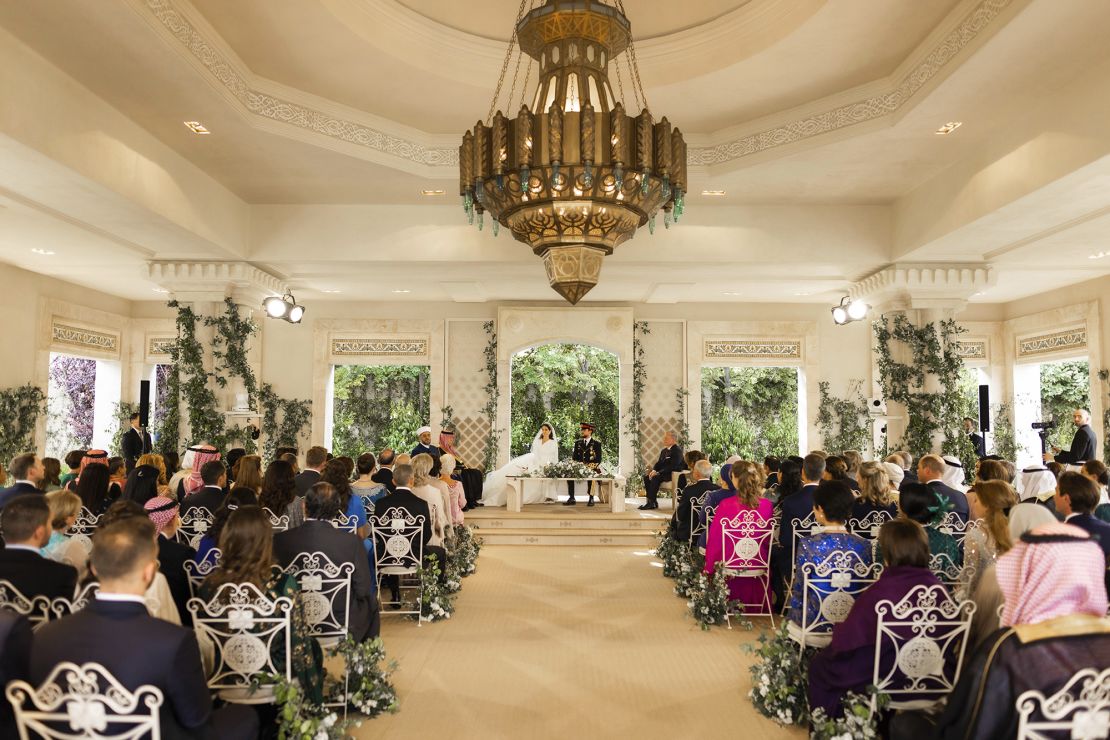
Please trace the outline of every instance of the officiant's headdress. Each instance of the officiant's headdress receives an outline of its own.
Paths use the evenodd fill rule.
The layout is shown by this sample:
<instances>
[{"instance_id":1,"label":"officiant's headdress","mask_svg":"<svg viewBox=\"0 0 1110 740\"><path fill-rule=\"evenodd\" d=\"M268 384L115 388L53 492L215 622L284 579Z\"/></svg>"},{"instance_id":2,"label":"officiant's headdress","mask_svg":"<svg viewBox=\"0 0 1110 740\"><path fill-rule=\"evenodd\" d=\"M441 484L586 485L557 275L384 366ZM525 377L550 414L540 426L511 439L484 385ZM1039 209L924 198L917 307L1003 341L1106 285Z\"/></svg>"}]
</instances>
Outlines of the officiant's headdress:
<instances>
[{"instance_id":1,"label":"officiant's headdress","mask_svg":"<svg viewBox=\"0 0 1110 740\"><path fill-rule=\"evenodd\" d=\"M424 433L428 433L430 434L432 430L431 430L430 426L423 426L417 429L416 434L418 437Z\"/></svg>"}]
</instances>

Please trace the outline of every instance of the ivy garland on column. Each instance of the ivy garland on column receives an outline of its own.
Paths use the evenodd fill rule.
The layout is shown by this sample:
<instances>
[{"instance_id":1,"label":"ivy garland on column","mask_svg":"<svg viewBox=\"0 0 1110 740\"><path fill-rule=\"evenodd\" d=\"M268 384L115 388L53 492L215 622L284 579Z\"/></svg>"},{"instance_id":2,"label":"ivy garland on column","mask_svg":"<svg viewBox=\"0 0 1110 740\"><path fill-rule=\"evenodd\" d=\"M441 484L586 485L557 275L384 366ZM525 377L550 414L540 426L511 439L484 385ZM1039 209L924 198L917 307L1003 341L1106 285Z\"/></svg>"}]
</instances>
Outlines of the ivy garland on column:
<instances>
[{"instance_id":1,"label":"ivy garland on column","mask_svg":"<svg viewBox=\"0 0 1110 740\"><path fill-rule=\"evenodd\" d=\"M960 378L964 363L958 352L958 338L965 330L951 319L916 327L902 314L895 314L892 322L886 315L874 322L880 384L887 399L903 404L907 411L908 421L901 445L916 456L932 452L934 434L943 434L941 453L959 457L966 471L973 471L977 460L972 443L962 429L962 420L967 411L960 389ZM890 346L895 340L908 346L914 364L902 364L893 359ZM934 375L942 390L936 392L925 392L924 387L928 375Z\"/></svg>"},{"instance_id":2,"label":"ivy garland on column","mask_svg":"<svg viewBox=\"0 0 1110 740\"><path fill-rule=\"evenodd\" d=\"M248 396L248 406L256 410L259 397L257 381L247 359L247 341L258 333L258 326L249 317L241 318L238 307L230 297L224 297L225 309L223 314L213 317L205 317L204 324L215 329L212 346L214 366L224 372L212 373L212 377L221 388L226 388L229 376L236 376L241 379ZM237 442L250 454L257 453L257 445L251 434L250 428L239 425L224 429L223 446L228 447Z\"/></svg>"},{"instance_id":3,"label":"ivy garland on column","mask_svg":"<svg viewBox=\"0 0 1110 740\"><path fill-rule=\"evenodd\" d=\"M299 439L311 420L311 400L286 399L277 395L270 384L264 382L259 393L262 416L262 428L265 434L263 449L264 459L267 464L273 461L277 447L299 447Z\"/></svg>"},{"instance_id":4,"label":"ivy garland on column","mask_svg":"<svg viewBox=\"0 0 1110 740\"><path fill-rule=\"evenodd\" d=\"M204 369L204 349L196 337L197 325L203 320L188 306L182 306L176 301L169 301L168 306L177 310L177 340L170 353L179 384L179 392L185 405L192 443L209 443L222 448L225 438L225 418L218 406L215 393L210 387L208 381L211 374Z\"/></svg>"},{"instance_id":5,"label":"ivy garland on column","mask_svg":"<svg viewBox=\"0 0 1110 740\"><path fill-rule=\"evenodd\" d=\"M838 453L850 450L864 451L871 446L867 401L862 392L863 380L850 380L847 397L839 398L829 393L830 384L827 380L818 382L819 398L818 411L815 422L822 439L822 448L832 453Z\"/></svg>"},{"instance_id":6,"label":"ivy garland on column","mask_svg":"<svg viewBox=\"0 0 1110 740\"><path fill-rule=\"evenodd\" d=\"M630 493L640 491L643 486L643 479L648 469L643 458L642 405L641 400L647 377L644 361L644 352L641 337L651 333L646 321L634 322L633 343L632 397L628 412L628 419L625 431L629 435L633 453L632 468L627 478Z\"/></svg>"},{"instance_id":7,"label":"ivy garland on column","mask_svg":"<svg viewBox=\"0 0 1110 740\"><path fill-rule=\"evenodd\" d=\"M0 460L5 466L15 455L35 449L34 438L35 427L38 416L46 412L46 395L39 387L28 384L21 386L0 390Z\"/></svg>"},{"instance_id":8,"label":"ivy garland on column","mask_svg":"<svg viewBox=\"0 0 1110 740\"><path fill-rule=\"evenodd\" d=\"M1008 461L1017 461L1019 448L1011 413L1011 405L1007 403L1001 403L993 406L992 428L993 432L992 447L993 454L997 455Z\"/></svg>"},{"instance_id":9,"label":"ivy garland on column","mask_svg":"<svg viewBox=\"0 0 1110 740\"><path fill-rule=\"evenodd\" d=\"M687 407L689 395L689 391L684 387L678 387L675 392L676 404L676 412L679 428L676 434L676 443L684 450L688 450L690 443L690 431L687 416Z\"/></svg>"},{"instance_id":10,"label":"ivy garland on column","mask_svg":"<svg viewBox=\"0 0 1110 740\"><path fill-rule=\"evenodd\" d=\"M1103 421L1104 461L1107 465L1110 465L1110 370L1103 368L1098 371L1098 377L1101 382L1104 393L1108 398L1104 400Z\"/></svg>"},{"instance_id":11,"label":"ivy garland on column","mask_svg":"<svg viewBox=\"0 0 1110 740\"><path fill-rule=\"evenodd\" d=\"M181 415L180 410L180 395L181 391L180 376L176 359L176 342L169 350L171 361L165 376L165 388L164 392L165 408L160 421L153 430L154 443L155 449L163 454L181 449L180 430Z\"/></svg>"},{"instance_id":12,"label":"ivy garland on column","mask_svg":"<svg viewBox=\"0 0 1110 740\"><path fill-rule=\"evenodd\" d=\"M487 382L484 389L487 400L482 412L488 423L488 430L486 440L486 452L483 466L486 471L492 470L495 466L500 435L497 425L497 405L498 383L497 352L498 347L494 321L488 321L483 324L483 328L487 336L487 343L484 350L485 370L487 377Z\"/></svg>"}]
</instances>

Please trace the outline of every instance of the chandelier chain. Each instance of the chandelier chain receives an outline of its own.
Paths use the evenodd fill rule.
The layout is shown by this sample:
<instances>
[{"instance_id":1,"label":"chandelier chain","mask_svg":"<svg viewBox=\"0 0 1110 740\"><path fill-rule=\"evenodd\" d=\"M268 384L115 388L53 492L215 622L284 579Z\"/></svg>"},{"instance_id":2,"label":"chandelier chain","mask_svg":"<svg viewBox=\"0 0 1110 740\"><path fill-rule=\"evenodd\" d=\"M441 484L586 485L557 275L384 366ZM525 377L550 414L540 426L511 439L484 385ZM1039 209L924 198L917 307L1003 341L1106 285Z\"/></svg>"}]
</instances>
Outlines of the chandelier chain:
<instances>
[{"instance_id":1,"label":"chandelier chain","mask_svg":"<svg viewBox=\"0 0 1110 740\"><path fill-rule=\"evenodd\" d=\"M646 95L640 78L634 40L630 34L628 44L630 75L634 84L634 89L638 91L638 100L642 100L642 105L643 109L650 111ZM617 6L620 12L627 18L627 13L624 6L623 0L617 0Z\"/></svg>"},{"instance_id":2,"label":"chandelier chain","mask_svg":"<svg viewBox=\"0 0 1110 740\"><path fill-rule=\"evenodd\" d=\"M516 45L517 35L517 29L522 18L525 12L525 7L529 4L529 0L521 0L506 51L505 56L493 98L491 101L486 120L487 126L491 121L495 111L507 70L511 62L513 50ZM510 103L512 94L510 93Z\"/></svg>"},{"instance_id":3,"label":"chandelier chain","mask_svg":"<svg viewBox=\"0 0 1110 740\"><path fill-rule=\"evenodd\" d=\"M513 110L517 110L524 105L533 62L533 60L529 55L529 60L521 86L518 104Z\"/></svg>"}]
</instances>

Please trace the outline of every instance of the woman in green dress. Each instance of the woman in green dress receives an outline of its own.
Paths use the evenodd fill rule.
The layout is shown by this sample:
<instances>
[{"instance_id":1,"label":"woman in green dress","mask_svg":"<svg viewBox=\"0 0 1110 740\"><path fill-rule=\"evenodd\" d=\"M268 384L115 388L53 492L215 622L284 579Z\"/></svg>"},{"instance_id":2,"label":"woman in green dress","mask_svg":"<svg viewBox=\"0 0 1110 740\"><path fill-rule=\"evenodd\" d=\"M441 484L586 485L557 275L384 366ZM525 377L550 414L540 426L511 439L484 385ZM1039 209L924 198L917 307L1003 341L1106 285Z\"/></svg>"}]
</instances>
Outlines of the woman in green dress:
<instances>
[{"instance_id":1,"label":"woman in green dress","mask_svg":"<svg viewBox=\"0 0 1110 740\"><path fill-rule=\"evenodd\" d=\"M307 698L316 703L323 701L324 665L322 650L318 642L311 634L305 615L297 580L276 566L272 554L272 526L269 518L259 506L243 506L231 512L218 540L222 555L219 565L205 580L200 590L201 598L212 599L222 585L251 583L270 599L289 597L293 603L290 640L292 653L291 666L292 674L298 681ZM275 667L284 665L285 655L284 641L277 640L271 649L271 657Z\"/></svg>"}]
</instances>

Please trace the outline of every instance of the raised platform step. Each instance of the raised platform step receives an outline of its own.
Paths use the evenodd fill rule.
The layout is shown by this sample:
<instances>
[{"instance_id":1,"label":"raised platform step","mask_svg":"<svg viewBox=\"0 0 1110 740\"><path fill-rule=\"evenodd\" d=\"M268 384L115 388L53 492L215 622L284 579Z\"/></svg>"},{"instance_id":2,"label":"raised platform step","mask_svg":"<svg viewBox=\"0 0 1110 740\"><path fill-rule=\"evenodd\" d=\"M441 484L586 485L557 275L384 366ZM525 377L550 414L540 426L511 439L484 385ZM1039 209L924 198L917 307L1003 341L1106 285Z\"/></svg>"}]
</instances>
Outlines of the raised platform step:
<instances>
[{"instance_id":1,"label":"raised platform step","mask_svg":"<svg viewBox=\"0 0 1110 740\"><path fill-rule=\"evenodd\" d=\"M536 528L519 527L507 528L483 528L478 529L478 536L482 538L485 545L601 546L650 547L656 542L655 531L629 528L621 529L580 528L572 529L563 529L546 527Z\"/></svg>"},{"instance_id":2,"label":"raised platform step","mask_svg":"<svg viewBox=\"0 0 1110 740\"><path fill-rule=\"evenodd\" d=\"M556 516L534 515L527 513L492 516L475 516L473 511L466 514L466 523L477 527L483 532L510 529L594 530L606 529L611 530L654 532L667 524L669 517L651 517L645 516L629 517L607 513L596 516Z\"/></svg>"}]
</instances>

